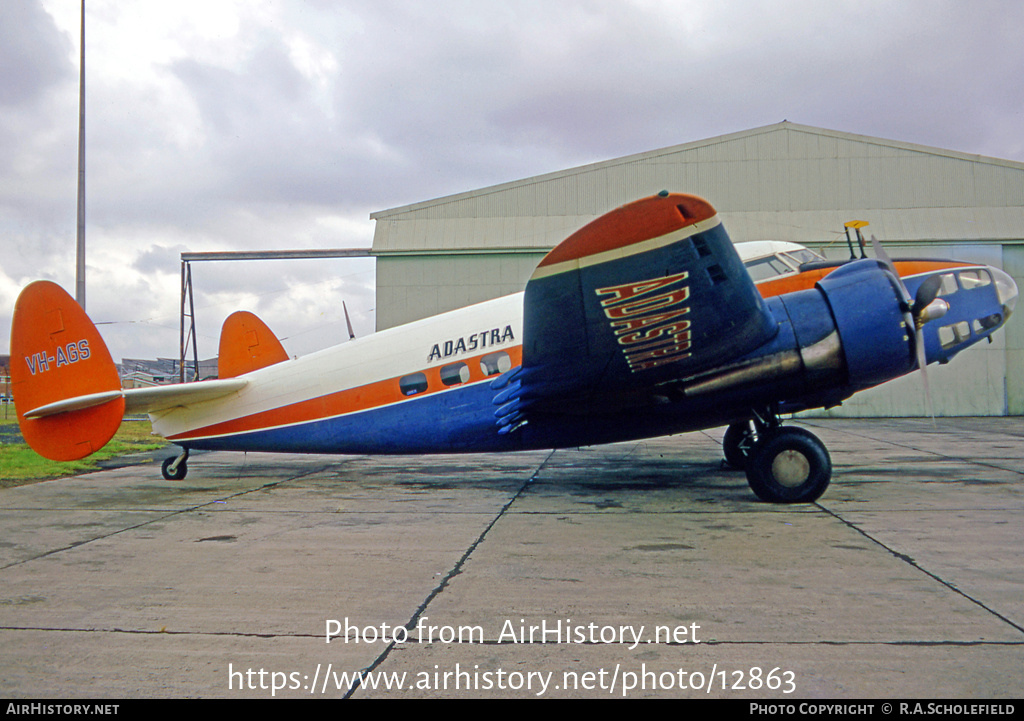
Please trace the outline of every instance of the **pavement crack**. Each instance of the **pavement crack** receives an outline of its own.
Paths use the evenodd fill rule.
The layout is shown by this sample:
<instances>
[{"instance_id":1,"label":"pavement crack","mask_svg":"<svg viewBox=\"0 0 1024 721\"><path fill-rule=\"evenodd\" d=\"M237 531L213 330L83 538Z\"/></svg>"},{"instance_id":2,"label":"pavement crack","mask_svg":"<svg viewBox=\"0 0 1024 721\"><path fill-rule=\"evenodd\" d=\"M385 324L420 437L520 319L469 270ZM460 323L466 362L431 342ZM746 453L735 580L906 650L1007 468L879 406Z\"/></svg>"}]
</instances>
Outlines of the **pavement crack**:
<instances>
[{"instance_id":1,"label":"pavement crack","mask_svg":"<svg viewBox=\"0 0 1024 721\"><path fill-rule=\"evenodd\" d=\"M932 579L946 588L989 613L1018 631L1024 634L1024 627L994 609L923 566L913 558L898 551L832 510L823 506L819 503L815 503L816 506L846 526L887 551L899 560Z\"/></svg>"},{"instance_id":2,"label":"pavement crack","mask_svg":"<svg viewBox=\"0 0 1024 721\"><path fill-rule=\"evenodd\" d=\"M544 467L553 457L557 451L553 449L503 506L438 584L428 595L412 615L404 627L409 632L415 628L429 605L448 585L451 580L460 574L465 563L486 537L491 530L510 508L536 479ZM373 671L385 661L397 643L393 640L371 664L358 674L356 680L342 698L350 698L361 687L361 679L365 674Z\"/></svg>"}]
</instances>

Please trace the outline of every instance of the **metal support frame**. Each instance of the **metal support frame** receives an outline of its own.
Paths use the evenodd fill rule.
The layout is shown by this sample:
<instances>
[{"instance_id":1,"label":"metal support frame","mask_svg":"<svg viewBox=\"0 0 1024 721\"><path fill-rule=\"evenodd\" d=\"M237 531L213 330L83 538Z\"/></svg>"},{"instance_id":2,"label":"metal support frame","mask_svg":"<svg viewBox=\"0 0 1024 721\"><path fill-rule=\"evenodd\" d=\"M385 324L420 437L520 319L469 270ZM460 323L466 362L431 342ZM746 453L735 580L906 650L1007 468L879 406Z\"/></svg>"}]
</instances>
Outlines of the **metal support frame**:
<instances>
[{"instance_id":1,"label":"metal support frame","mask_svg":"<svg viewBox=\"0 0 1024 721\"><path fill-rule=\"evenodd\" d=\"M193 359L193 375L191 380L199 380L199 366L196 339L194 300L192 287L191 266L189 262L183 261L181 267L181 300L180 333L179 382L186 383L185 359L189 343L191 343ZM187 316L190 321L187 333L186 331L185 320ZM186 300L188 304L188 313L186 313Z\"/></svg>"},{"instance_id":2,"label":"metal support frame","mask_svg":"<svg viewBox=\"0 0 1024 721\"><path fill-rule=\"evenodd\" d=\"M199 365L196 336L194 301L191 271L191 262L202 261L273 260L375 257L369 248L340 249L285 250L271 251L234 251L181 253L181 293L179 374L180 382L186 382L186 354L191 344L193 371L191 380L199 380ZM189 321L186 330L186 317Z\"/></svg>"}]
</instances>

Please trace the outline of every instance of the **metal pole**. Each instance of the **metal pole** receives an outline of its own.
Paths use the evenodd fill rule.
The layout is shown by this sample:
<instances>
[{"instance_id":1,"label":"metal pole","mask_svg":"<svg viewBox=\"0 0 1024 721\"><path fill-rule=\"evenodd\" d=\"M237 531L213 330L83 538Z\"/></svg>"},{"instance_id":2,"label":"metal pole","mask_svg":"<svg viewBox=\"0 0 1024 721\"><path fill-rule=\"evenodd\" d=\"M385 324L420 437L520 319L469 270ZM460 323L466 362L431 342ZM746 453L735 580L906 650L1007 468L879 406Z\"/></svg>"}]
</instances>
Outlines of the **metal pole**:
<instances>
[{"instance_id":1,"label":"metal pole","mask_svg":"<svg viewBox=\"0 0 1024 721\"><path fill-rule=\"evenodd\" d=\"M185 383L184 369L185 349L185 305L186 283L186 273L187 261L181 261L181 284L180 307L180 337L179 360L179 382Z\"/></svg>"},{"instance_id":2,"label":"metal pole","mask_svg":"<svg viewBox=\"0 0 1024 721\"><path fill-rule=\"evenodd\" d=\"M194 368L193 380L196 381L200 380L200 373L197 346L197 336L195 324L194 309L194 296L192 287L191 268L189 263L188 270L188 288L190 324L191 323L190 333L193 357L193 370Z\"/></svg>"},{"instance_id":3,"label":"metal pole","mask_svg":"<svg viewBox=\"0 0 1024 721\"><path fill-rule=\"evenodd\" d=\"M77 218L76 300L84 310L86 305L85 196L85 0L82 0L81 7L80 87L80 99L78 153L78 195Z\"/></svg>"}]
</instances>

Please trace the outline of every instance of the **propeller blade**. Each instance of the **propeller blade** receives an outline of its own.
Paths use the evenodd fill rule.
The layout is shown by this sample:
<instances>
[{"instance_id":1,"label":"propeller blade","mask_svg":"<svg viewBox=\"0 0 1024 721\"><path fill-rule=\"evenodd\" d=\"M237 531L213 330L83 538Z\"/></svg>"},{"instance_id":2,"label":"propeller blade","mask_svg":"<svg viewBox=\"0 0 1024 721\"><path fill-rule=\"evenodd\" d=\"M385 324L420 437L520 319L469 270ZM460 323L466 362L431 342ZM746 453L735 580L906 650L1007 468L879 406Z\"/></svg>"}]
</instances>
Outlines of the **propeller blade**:
<instances>
[{"instance_id":1,"label":"propeller blade","mask_svg":"<svg viewBox=\"0 0 1024 721\"><path fill-rule=\"evenodd\" d=\"M909 293L893 262L877 239L872 233L871 240L871 244L876 256L883 264L893 277L900 290L902 298L907 309L911 308L911 302Z\"/></svg>"},{"instance_id":2,"label":"propeller blade","mask_svg":"<svg viewBox=\"0 0 1024 721\"><path fill-rule=\"evenodd\" d=\"M872 234L870 239L873 250L876 256L899 281L902 286L902 281L892 261L874 234Z\"/></svg>"},{"instance_id":3,"label":"propeller blade","mask_svg":"<svg viewBox=\"0 0 1024 721\"><path fill-rule=\"evenodd\" d=\"M923 328L918 328L915 335L916 353L918 366L921 371L921 375L923 383L926 402L929 415L935 425L935 415L926 368L927 364L924 341Z\"/></svg>"},{"instance_id":4,"label":"propeller blade","mask_svg":"<svg viewBox=\"0 0 1024 721\"><path fill-rule=\"evenodd\" d=\"M941 285L941 278L935 275L925 280L911 303L908 289L897 271L893 262L874 235L871 235L871 243L876 256L894 276L900 288L907 310L904 315L908 335L914 331L915 352L917 365L921 373L928 411L934 425L935 417L926 368L927 360L922 327L918 327L918 317L937 295Z\"/></svg>"}]
</instances>

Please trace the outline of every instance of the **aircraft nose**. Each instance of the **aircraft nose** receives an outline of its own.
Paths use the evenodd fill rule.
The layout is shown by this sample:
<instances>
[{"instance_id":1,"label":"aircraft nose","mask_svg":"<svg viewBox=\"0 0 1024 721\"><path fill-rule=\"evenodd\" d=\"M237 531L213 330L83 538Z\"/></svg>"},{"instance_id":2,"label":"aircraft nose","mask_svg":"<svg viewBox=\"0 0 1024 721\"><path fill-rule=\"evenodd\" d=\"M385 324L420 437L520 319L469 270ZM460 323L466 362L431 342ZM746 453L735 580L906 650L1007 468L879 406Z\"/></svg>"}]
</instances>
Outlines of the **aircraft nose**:
<instances>
[{"instance_id":1,"label":"aircraft nose","mask_svg":"<svg viewBox=\"0 0 1024 721\"><path fill-rule=\"evenodd\" d=\"M1005 322L1012 314L1015 308L1019 292L1016 283L1010 275L999 269L990 267L989 269L994 279L997 290L998 298L1003 310L1003 321Z\"/></svg>"}]
</instances>

